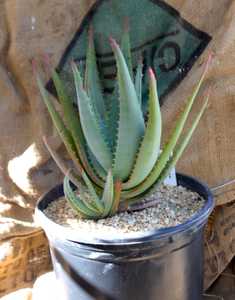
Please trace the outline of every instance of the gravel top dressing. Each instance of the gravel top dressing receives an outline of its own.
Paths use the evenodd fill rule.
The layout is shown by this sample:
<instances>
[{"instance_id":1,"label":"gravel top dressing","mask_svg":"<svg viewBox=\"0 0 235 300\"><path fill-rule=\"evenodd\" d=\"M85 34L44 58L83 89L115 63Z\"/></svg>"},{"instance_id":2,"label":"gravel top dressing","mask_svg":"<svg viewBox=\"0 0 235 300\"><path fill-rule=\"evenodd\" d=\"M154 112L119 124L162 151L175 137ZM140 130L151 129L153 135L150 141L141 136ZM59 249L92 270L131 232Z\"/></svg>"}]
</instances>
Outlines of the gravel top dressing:
<instances>
[{"instance_id":1,"label":"gravel top dressing","mask_svg":"<svg viewBox=\"0 0 235 300\"><path fill-rule=\"evenodd\" d=\"M157 199L157 204L153 207L147 208L143 210L129 213L130 212L123 212L109 218L98 220L97 221L80 219L74 210L70 206L66 199L63 197L51 203L44 211L47 217L54 221L56 223L80 231L94 234L102 232L112 234L117 234L134 233L140 231L144 231L174 226L184 223L203 207L205 200L196 193L190 191L180 186L175 187L162 185L153 195L145 199L146 201L150 200Z\"/></svg>"}]
</instances>

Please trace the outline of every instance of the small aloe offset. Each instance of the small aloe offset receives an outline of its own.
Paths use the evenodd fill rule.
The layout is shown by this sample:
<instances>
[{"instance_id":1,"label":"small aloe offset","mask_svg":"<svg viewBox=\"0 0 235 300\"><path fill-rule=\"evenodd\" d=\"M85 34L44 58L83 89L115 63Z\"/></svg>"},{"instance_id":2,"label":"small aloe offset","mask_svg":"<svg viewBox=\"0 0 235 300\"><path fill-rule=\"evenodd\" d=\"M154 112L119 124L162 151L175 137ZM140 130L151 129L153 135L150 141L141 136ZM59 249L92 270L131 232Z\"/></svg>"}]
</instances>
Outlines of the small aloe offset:
<instances>
[{"instance_id":1,"label":"small aloe offset","mask_svg":"<svg viewBox=\"0 0 235 300\"><path fill-rule=\"evenodd\" d=\"M148 72L149 82L149 92L147 121L145 121L142 109L142 61L140 61L135 71L132 68L130 53L130 45L128 33L124 32L120 48L114 39L109 39L115 57L117 69L117 77L111 103L107 105L98 69L92 31L90 29L84 80L75 62L71 64L77 96L77 108L73 106L74 101L68 95L64 84L57 72L53 70L52 77L63 112L63 117L59 114L54 105L37 72L36 77L41 94L54 124L74 164L74 169L68 169L62 159L50 146L45 137L44 142L55 161L65 175L64 182L64 193L71 206L82 218L99 219L113 215L122 207L128 208L128 205L135 201L140 201L149 193L153 193L168 175L184 151L208 104L209 94L206 94L204 103L185 135L181 136L193 104L205 77L211 60L210 55L200 80L192 94L188 99L184 110L178 119L168 142L165 146L161 146L162 121L158 96L156 78L151 67ZM76 186L77 190L72 189L71 182Z\"/></svg>"}]
</instances>

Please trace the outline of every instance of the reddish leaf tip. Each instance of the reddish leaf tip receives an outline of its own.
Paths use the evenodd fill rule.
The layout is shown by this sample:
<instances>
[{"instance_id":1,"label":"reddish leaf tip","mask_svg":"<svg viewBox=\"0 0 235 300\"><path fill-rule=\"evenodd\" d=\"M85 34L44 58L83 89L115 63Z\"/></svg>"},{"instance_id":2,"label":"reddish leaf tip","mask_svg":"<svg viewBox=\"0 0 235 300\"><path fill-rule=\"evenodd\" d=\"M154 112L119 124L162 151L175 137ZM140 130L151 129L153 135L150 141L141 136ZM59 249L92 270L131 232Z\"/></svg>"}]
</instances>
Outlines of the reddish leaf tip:
<instances>
[{"instance_id":1,"label":"reddish leaf tip","mask_svg":"<svg viewBox=\"0 0 235 300\"><path fill-rule=\"evenodd\" d=\"M43 61L45 64L45 65L49 66L50 64L50 58L48 54L49 53L43 53L42 56Z\"/></svg>"},{"instance_id":2,"label":"reddish leaf tip","mask_svg":"<svg viewBox=\"0 0 235 300\"><path fill-rule=\"evenodd\" d=\"M205 72L207 72L209 68L209 66L210 66L212 61L215 56L214 52L212 51L210 51L205 65Z\"/></svg>"},{"instance_id":3,"label":"reddish leaf tip","mask_svg":"<svg viewBox=\"0 0 235 300\"><path fill-rule=\"evenodd\" d=\"M45 145L49 144L48 143L48 140L46 136L44 135L43 134L42 139Z\"/></svg>"},{"instance_id":4,"label":"reddish leaf tip","mask_svg":"<svg viewBox=\"0 0 235 300\"><path fill-rule=\"evenodd\" d=\"M155 80L156 78L155 74L152 68L150 66L148 70L150 78Z\"/></svg>"},{"instance_id":5,"label":"reddish leaf tip","mask_svg":"<svg viewBox=\"0 0 235 300\"><path fill-rule=\"evenodd\" d=\"M93 25L90 25L88 31L88 35L89 41L90 43L93 39L94 35L94 30Z\"/></svg>"},{"instance_id":6,"label":"reddish leaf tip","mask_svg":"<svg viewBox=\"0 0 235 300\"><path fill-rule=\"evenodd\" d=\"M209 52L208 59L213 59L215 56L215 52L211 50Z\"/></svg>"},{"instance_id":7,"label":"reddish leaf tip","mask_svg":"<svg viewBox=\"0 0 235 300\"><path fill-rule=\"evenodd\" d=\"M109 37L110 44L112 48L118 48L118 45L115 39L111 37Z\"/></svg>"},{"instance_id":8,"label":"reddish leaf tip","mask_svg":"<svg viewBox=\"0 0 235 300\"><path fill-rule=\"evenodd\" d=\"M70 63L71 68L74 69L76 66L77 68L77 65L75 61L73 60L71 60Z\"/></svg>"}]
</instances>

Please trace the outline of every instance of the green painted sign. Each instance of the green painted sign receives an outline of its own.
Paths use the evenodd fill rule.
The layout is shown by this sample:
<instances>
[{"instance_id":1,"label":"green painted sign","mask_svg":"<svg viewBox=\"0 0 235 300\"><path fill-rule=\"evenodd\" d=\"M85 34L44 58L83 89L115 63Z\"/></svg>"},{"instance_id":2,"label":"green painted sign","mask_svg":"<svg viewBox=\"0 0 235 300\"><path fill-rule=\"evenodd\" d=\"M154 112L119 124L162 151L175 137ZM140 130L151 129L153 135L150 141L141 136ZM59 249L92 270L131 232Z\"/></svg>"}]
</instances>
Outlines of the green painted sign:
<instances>
[{"instance_id":1,"label":"green painted sign","mask_svg":"<svg viewBox=\"0 0 235 300\"><path fill-rule=\"evenodd\" d=\"M89 25L92 24L95 34L95 43L98 55L99 65L103 74L105 90L107 96L112 90L115 77L115 63L108 40L110 35L119 41L123 30L124 19L128 18L132 50L133 64L135 66L140 56L143 55L145 70L148 66L152 66L158 78L158 87L159 93L162 99L172 89L177 86L191 68L194 63L206 47L211 39L209 35L197 29L181 17L177 11L163 1L157 0L143 0L139 1L127 0L104 0L102 1L97 1L85 17L80 27L65 52L58 67L59 71L63 76L67 82L68 86L72 93L70 61L75 60L79 65L84 65L85 57L87 46L87 33ZM147 85L145 84L144 93L147 94Z\"/></svg>"}]
</instances>

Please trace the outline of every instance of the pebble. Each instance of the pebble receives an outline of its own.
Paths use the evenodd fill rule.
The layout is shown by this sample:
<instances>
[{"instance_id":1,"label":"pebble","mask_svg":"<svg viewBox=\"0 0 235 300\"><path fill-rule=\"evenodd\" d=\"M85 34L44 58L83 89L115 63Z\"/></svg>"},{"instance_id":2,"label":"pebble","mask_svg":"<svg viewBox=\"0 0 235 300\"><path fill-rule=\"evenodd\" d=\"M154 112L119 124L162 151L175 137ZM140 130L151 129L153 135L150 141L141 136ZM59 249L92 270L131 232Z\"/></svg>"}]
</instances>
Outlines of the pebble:
<instances>
[{"instance_id":1,"label":"pebble","mask_svg":"<svg viewBox=\"0 0 235 300\"><path fill-rule=\"evenodd\" d=\"M144 201L150 201L157 198L157 202L155 206L144 209L140 211L119 213L112 217L98 220L87 220L79 218L75 211L70 206L64 197L59 198L58 200L51 203L44 211L47 216L55 222L66 227L69 227L81 231L94 234L102 232L112 234L119 234L132 233L175 226L184 223L203 207L205 200L196 193L188 190L180 186L170 186L162 185L153 195L149 196Z\"/></svg>"}]
</instances>

